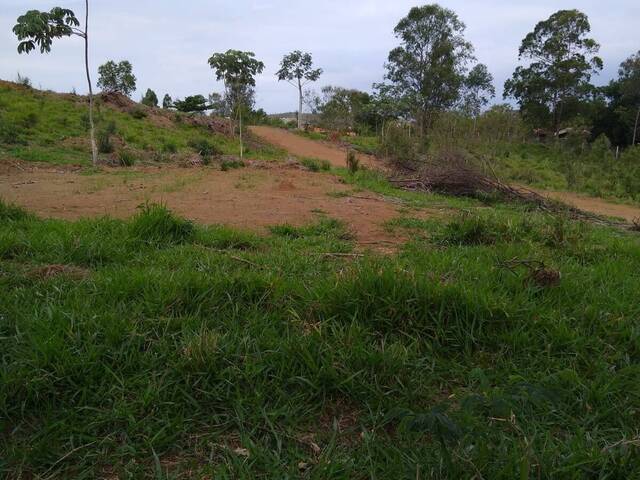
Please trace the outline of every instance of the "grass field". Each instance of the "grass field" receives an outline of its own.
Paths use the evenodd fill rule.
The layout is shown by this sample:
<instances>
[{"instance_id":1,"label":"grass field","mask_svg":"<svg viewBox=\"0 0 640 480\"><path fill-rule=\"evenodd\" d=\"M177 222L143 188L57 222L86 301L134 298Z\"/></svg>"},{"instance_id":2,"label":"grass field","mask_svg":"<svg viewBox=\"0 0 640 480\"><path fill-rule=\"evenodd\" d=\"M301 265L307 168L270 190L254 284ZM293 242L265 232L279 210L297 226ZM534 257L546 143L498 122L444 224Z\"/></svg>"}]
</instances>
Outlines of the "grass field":
<instances>
[{"instance_id":1,"label":"grass field","mask_svg":"<svg viewBox=\"0 0 640 480\"><path fill-rule=\"evenodd\" d=\"M398 193L397 200L409 202L405 217L387 226L410 232L412 240L394 255L357 254L348 231L330 217L308 227L276 226L264 237L220 227L192 225L158 205L147 205L129 222L103 218L72 223L39 219L5 203L0 204L0 470L5 478L453 478L521 479L532 478L636 478L640 473L639 437L640 423L640 328L640 241L633 234L581 224L502 204L486 209L477 201L448 202L446 198L420 195L422 204L445 205L460 212L448 219L421 220L411 217L411 194ZM375 185L390 197L397 192L373 178L351 178L355 185Z\"/></svg>"}]
</instances>

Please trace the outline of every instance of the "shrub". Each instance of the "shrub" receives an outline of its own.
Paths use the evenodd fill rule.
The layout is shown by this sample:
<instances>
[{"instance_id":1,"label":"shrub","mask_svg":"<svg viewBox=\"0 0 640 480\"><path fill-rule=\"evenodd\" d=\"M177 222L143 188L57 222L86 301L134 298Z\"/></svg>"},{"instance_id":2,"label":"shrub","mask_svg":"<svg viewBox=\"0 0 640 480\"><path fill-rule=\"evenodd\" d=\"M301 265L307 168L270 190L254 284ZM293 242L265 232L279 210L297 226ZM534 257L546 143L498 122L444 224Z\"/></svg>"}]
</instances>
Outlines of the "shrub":
<instances>
[{"instance_id":1,"label":"shrub","mask_svg":"<svg viewBox=\"0 0 640 480\"><path fill-rule=\"evenodd\" d=\"M354 151L352 150L348 150L347 154L346 161L347 166L350 173L355 174L359 169L359 161Z\"/></svg>"},{"instance_id":2,"label":"shrub","mask_svg":"<svg viewBox=\"0 0 640 480\"><path fill-rule=\"evenodd\" d=\"M4 222L5 221L18 221L30 218L31 215L19 207L13 204L6 203L0 199L0 220Z\"/></svg>"},{"instance_id":3,"label":"shrub","mask_svg":"<svg viewBox=\"0 0 640 480\"><path fill-rule=\"evenodd\" d=\"M21 120L21 122L22 126L26 129L31 129L35 127L39 122L39 118L37 114L34 112L30 112L24 116Z\"/></svg>"},{"instance_id":4,"label":"shrub","mask_svg":"<svg viewBox=\"0 0 640 480\"><path fill-rule=\"evenodd\" d=\"M417 143L411 134L411 127L407 127L396 123L389 123L386 127L381 143L381 147L382 153L399 166L411 166L417 161L418 157Z\"/></svg>"},{"instance_id":5,"label":"shrub","mask_svg":"<svg viewBox=\"0 0 640 480\"><path fill-rule=\"evenodd\" d=\"M116 133L116 126L115 121L111 121L106 124L104 128L99 131L97 137L98 147L99 153L111 153L115 150L111 141L111 136Z\"/></svg>"},{"instance_id":6,"label":"shrub","mask_svg":"<svg viewBox=\"0 0 640 480\"><path fill-rule=\"evenodd\" d=\"M194 150L202 157L206 159L212 157L221 155L222 153L218 147L214 144L205 139L201 138L199 139L193 139L188 142L188 146Z\"/></svg>"},{"instance_id":7,"label":"shrub","mask_svg":"<svg viewBox=\"0 0 640 480\"><path fill-rule=\"evenodd\" d=\"M133 219L131 223L131 235L137 239L149 243L158 245L167 244L178 244L187 242L193 239L195 235L195 227L191 222L176 216L164 205L147 203L139 207L140 211Z\"/></svg>"},{"instance_id":8,"label":"shrub","mask_svg":"<svg viewBox=\"0 0 640 480\"><path fill-rule=\"evenodd\" d=\"M32 83L28 76L23 76L19 73L17 74L16 83L17 83L22 86L31 89L32 87Z\"/></svg>"},{"instance_id":9,"label":"shrub","mask_svg":"<svg viewBox=\"0 0 640 480\"><path fill-rule=\"evenodd\" d=\"M313 172L326 171L331 171L331 165L329 161L309 158L304 158L299 162L306 168Z\"/></svg>"},{"instance_id":10,"label":"shrub","mask_svg":"<svg viewBox=\"0 0 640 480\"><path fill-rule=\"evenodd\" d=\"M504 239L507 234L509 229L507 224L498 222L492 217L475 214L465 211L448 223L440 234L435 236L436 243L447 245L463 246L468 245L486 245L493 244L500 239Z\"/></svg>"},{"instance_id":11,"label":"shrub","mask_svg":"<svg viewBox=\"0 0 640 480\"><path fill-rule=\"evenodd\" d=\"M128 149L124 149L118 152L118 161L120 166L125 167L129 167L134 165L137 161L137 157L134 152Z\"/></svg>"},{"instance_id":12,"label":"shrub","mask_svg":"<svg viewBox=\"0 0 640 480\"><path fill-rule=\"evenodd\" d=\"M147 112L143 109L139 107L137 107L132 110L130 114L133 118L138 119L142 119L147 117Z\"/></svg>"},{"instance_id":13,"label":"shrub","mask_svg":"<svg viewBox=\"0 0 640 480\"><path fill-rule=\"evenodd\" d=\"M167 153L177 153L178 149L176 142L169 140L168 140L163 143L162 148L162 152Z\"/></svg>"},{"instance_id":14,"label":"shrub","mask_svg":"<svg viewBox=\"0 0 640 480\"><path fill-rule=\"evenodd\" d=\"M245 163L243 161L239 160L224 160L221 164L221 170L223 171L227 171L233 169L243 168L245 167Z\"/></svg>"}]
</instances>

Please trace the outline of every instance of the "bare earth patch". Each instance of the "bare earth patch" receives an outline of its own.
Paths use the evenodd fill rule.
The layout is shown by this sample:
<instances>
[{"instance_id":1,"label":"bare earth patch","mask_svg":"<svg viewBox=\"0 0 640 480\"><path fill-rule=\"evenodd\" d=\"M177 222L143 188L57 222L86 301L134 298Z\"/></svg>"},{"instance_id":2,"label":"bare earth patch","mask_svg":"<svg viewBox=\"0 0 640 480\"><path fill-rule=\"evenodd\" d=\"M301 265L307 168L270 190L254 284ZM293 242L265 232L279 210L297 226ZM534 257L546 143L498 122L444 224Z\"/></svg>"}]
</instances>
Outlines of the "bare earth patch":
<instances>
[{"instance_id":1,"label":"bare earth patch","mask_svg":"<svg viewBox=\"0 0 640 480\"><path fill-rule=\"evenodd\" d=\"M41 216L73 220L81 218L107 215L118 218L127 218L134 214L138 206L146 202L162 202L179 215L202 224L220 224L266 233L266 227L286 223L297 226L311 223L324 216L345 221L361 246L382 249L406 240L385 230L384 223L399 216L399 205L390 203L375 193L361 192L355 197L348 195L352 187L341 182L340 178L332 175L305 171L294 165L274 165L269 168L247 168L224 172L210 168L187 169L171 166L124 169L103 169L100 173L87 174L68 168L37 167L32 164L0 163L0 198L17 204Z\"/></svg>"},{"instance_id":2,"label":"bare earth patch","mask_svg":"<svg viewBox=\"0 0 640 480\"><path fill-rule=\"evenodd\" d=\"M264 126L254 126L250 128L252 133L268 143L285 149L294 156L312 158L329 161L333 167L346 167L346 158L347 150L343 148L325 143L305 138L283 129ZM357 153L360 164L368 167L381 168L383 163L374 157L367 154Z\"/></svg>"}]
</instances>

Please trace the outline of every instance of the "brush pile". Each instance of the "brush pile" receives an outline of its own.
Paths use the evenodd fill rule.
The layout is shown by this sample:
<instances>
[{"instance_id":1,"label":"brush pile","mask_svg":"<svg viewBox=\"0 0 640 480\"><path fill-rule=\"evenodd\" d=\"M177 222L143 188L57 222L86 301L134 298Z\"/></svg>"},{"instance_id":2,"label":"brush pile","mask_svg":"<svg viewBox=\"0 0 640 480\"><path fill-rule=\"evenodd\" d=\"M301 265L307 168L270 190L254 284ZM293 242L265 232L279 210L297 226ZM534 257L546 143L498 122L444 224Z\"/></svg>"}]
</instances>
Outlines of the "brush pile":
<instances>
[{"instance_id":1,"label":"brush pile","mask_svg":"<svg viewBox=\"0 0 640 480\"><path fill-rule=\"evenodd\" d=\"M428 159L418 168L411 171L403 170L396 173L395 178L390 179L391 183L406 190L421 191L436 193L452 196L461 196L485 199L496 199L527 204L532 206L539 210L555 214L564 213L575 219L589 221L605 225L629 228L628 224L609 220L553 200L543 196L536 192L522 187L514 187L500 181L493 171L489 174L485 173L482 168L460 153L454 152L443 152L437 156Z\"/></svg>"}]
</instances>

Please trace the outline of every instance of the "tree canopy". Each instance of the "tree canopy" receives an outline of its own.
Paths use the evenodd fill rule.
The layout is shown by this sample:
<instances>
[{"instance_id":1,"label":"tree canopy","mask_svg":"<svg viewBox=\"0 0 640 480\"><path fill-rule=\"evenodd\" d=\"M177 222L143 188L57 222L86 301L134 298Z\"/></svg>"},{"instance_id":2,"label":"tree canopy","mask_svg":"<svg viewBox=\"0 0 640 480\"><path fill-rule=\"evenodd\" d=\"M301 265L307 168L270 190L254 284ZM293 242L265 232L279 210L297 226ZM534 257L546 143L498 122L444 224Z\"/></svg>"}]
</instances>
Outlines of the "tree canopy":
<instances>
[{"instance_id":1,"label":"tree canopy","mask_svg":"<svg viewBox=\"0 0 640 480\"><path fill-rule=\"evenodd\" d=\"M109 61L98 68L99 75L98 86L108 93L116 92L130 97L132 92L136 90L136 78L133 72L133 67L129 61L124 60L116 64L114 61Z\"/></svg>"},{"instance_id":2,"label":"tree canopy","mask_svg":"<svg viewBox=\"0 0 640 480\"><path fill-rule=\"evenodd\" d=\"M141 103L147 106L152 107L158 107L159 101L157 95L153 90L149 89L148 88L145 94L142 99Z\"/></svg>"},{"instance_id":3,"label":"tree canopy","mask_svg":"<svg viewBox=\"0 0 640 480\"><path fill-rule=\"evenodd\" d=\"M39 47L41 53L49 53L54 39L75 35L85 37L85 33L77 28L80 24L73 11L59 7L55 7L49 12L44 12L36 10L31 10L17 19L17 24L13 27L13 31L20 42L18 46L18 53L29 53Z\"/></svg>"},{"instance_id":4,"label":"tree canopy","mask_svg":"<svg viewBox=\"0 0 640 480\"><path fill-rule=\"evenodd\" d=\"M280 68L276 75L279 81L287 81L297 88L298 92L299 105L298 112L298 128L302 128L303 87L307 84L318 80L323 72L322 68L314 68L313 63L312 54L296 50L286 55L285 55L281 62Z\"/></svg>"},{"instance_id":5,"label":"tree canopy","mask_svg":"<svg viewBox=\"0 0 640 480\"><path fill-rule=\"evenodd\" d=\"M524 38L519 50L519 59L530 62L528 66L518 66L512 78L505 83L505 98L511 97L517 100L525 117L539 124L550 124L556 132L564 120L574 114L579 102L594 91L591 81L592 75L602 69L604 62L596 55L599 50L599 45L594 39L587 37L591 30L588 16L577 10L560 10L536 25L535 29Z\"/></svg>"},{"instance_id":6,"label":"tree canopy","mask_svg":"<svg viewBox=\"0 0 640 480\"><path fill-rule=\"evenodd\" d=\"M472 46L464 37L465 26L454 12L435 4L412 8L407 16L400 21L393 32L402 44L391 51L386 64L386 85L377 85L378 90L383 90L386 97L392 97L406 110L405 114L415 119L423 132L427 131L438 112L455 106L460 100L469 63L475 60Z\"/></svg>"}]
</instances>

